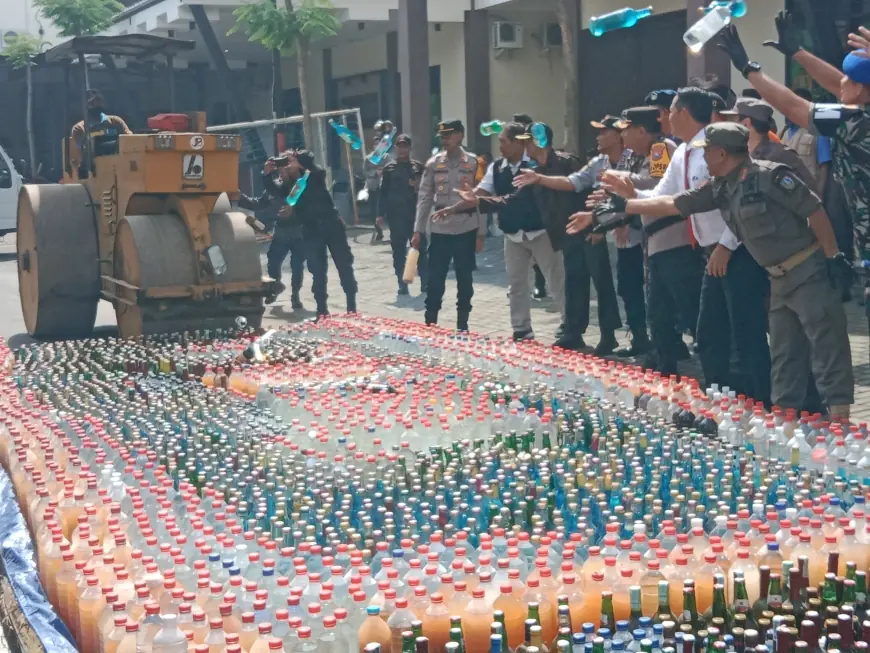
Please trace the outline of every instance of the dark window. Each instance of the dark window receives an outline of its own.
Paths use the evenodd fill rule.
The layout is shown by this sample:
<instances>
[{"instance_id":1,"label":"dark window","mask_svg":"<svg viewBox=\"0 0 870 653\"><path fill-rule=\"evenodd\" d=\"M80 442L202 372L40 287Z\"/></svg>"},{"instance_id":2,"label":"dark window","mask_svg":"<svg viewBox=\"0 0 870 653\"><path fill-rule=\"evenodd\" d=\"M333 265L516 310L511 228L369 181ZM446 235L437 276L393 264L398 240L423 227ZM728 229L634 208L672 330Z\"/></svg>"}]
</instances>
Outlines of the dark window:
<instances>
[{"instance_id":1,"label":"dark window","mask_svg":"<svg viewBox=\"0 0 870 653\"><path fill-rule=\"evenodd\" d=\"M12 173L6 161L3 157L0 157L0 189L8 189L12 187Z\"/></svg>"}]
</instances>

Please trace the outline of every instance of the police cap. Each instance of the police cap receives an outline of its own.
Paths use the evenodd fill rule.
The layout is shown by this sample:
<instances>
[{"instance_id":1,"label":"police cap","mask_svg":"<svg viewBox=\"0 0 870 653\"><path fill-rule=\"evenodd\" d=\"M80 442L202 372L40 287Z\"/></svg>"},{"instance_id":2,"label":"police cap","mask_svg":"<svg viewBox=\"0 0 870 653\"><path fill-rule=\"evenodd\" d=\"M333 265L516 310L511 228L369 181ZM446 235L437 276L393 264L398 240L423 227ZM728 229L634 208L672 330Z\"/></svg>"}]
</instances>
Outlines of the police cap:
<instances>
[{"instance_id":1,"label":"police cap","mask_svg":"<svg viewBox=\"0 0 870 653\"><path fill-rule=\"evenodd\" d=\"M746 127L737 123L718 122L707 126L705 130L705 138L691 142L692 147L719 147L727 151L736 153L741 152L746 152L748 148L749 133Z\"/></svg>"},{"instance_id":2,"label":"police cap","mask_svg":"<svg viewBox=\"0 0 870 653\"><path fill-rule=\"evenodd\" d=\"M677 94L675 90L667 89L655 90L649 93L644 99L644 104L661 108L668 109L670 108Z\"/></svg>"},{"instance_id":3,"label":"police cap","mask_svg":"<svg viewBox=\"0 0 870 653\"><path fill-rule=\"evenodd\" d=\"M406 145L411 146L412 142L411 137L407 134L402 133L398 135L395 141L396 145Z\"/></svg>"},{"instance_id":4,"label":"police cap","mask_svg":"<svg viewBox=\"0 0 870 653\"><path fill-rule=\"evenodd\" d=\"M516 140L523 140L521 141L531 140L536 137L536 131L538 136L543 135L546 142L546 145L540 147L552 146L554 138L554 134L552 128L548 125L542 122L536 122L525 126L525 132L516 136Z\"/></svg>"},{"instance_id":5,"label":"police cap","mask_svg":"<svg viewBox=\"0 0 870 653\"><path fill-rule=\"evenodd\" d=\"M445 135L457 132L464 134L465 132L465 128L461 120L450 120L439 123L438 128L438 135Z\"/></svg>"},{"instance_id":6,"label":"police cap","mask_svg":"<svg viewBox=\"0 0 870 653\"><path fill-rule=\"evenodd\" d=\"M603 118L597 121L591 121L590 123L593 128L601 130L602 129L614 129L619 130L624 129L627 125L621 118L610 115L605 115Z\"/></svg>"},{"instance_id":7,"label":"police cap","mask_svg":"<svg viewBox=\"0 0 870 653\"><path fill-rule=\"evenodd\" d=\"M621 121L626 127L634 125L643 127L649 131L660 132L659 113L659 107L655 106L646 106L644 107L633 107L624 110L621 115Z\"/></svg>"},{"instance_id":8,"label":"police cap","mask_svg":"<svg viewBox=\"0 0 870 653\"><path fill-rule=\"evenodd\" d=\"M534 122L534 121L530 115L525 113L514 113L512 119L512 121L520 124L524 126L528 125Z\"/></svg>"}]
</instances>

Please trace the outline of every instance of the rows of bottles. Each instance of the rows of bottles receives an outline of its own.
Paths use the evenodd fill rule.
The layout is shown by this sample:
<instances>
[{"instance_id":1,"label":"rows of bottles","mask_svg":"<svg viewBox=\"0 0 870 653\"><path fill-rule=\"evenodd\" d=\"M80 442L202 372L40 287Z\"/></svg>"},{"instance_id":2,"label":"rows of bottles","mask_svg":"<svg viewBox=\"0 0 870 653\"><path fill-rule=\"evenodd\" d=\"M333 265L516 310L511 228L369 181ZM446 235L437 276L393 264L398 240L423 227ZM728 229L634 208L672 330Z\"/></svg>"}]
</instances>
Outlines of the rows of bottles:
<instances>
[{"instance_id":1,"label":"rows of bottles","mask_svg":"<svg viewBox=\"0 0 870 653\"><path fill-rule=\"evenodd\" d=\"M44 590L83 652L363 651L455 653L661 651L851 651L866 648L870 525L865 508L866 426L829 424L817 416L770 412L722 387L708 389L574 353L434 330L390 320L341 318L285 332L197 334L160 339L50 343L2 353L9 376L0 379L0 462L9 473L33 537ZM812 440L826 455L800 452Z\"/></svg>"}]
</instances>

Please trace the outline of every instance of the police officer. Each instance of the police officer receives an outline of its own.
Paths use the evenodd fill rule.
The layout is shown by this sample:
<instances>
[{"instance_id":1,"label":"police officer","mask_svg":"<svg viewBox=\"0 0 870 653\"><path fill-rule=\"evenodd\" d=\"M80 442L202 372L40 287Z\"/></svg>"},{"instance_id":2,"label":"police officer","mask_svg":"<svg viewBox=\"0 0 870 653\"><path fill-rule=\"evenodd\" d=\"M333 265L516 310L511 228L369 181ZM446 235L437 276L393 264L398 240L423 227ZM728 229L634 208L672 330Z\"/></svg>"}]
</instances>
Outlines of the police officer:
<instances>
[{"instance_id":1,"label":"police officer","mask_svg":"<svg viewBox=\"0 0 870 653\"><path fill-rule=\"evenodd\" d=\"M771 139L769 129L773 114L773 108L767 103L762 100L751 98L739 98L735 104L733 111L737 118L737 122L744 125L749 130L749 151L752 158L758 160L764 160L782 164L790 167L805 184L815 191L816 187L816 180L799 155L794 150L780 142Z\"/></svg>"},{"instance_id":2,"label":"police officer","mask_svg":"<svg viewBox=\"0 0 870 653\"><path fill-rule=\"evenodd\" d=\"M647 359L644 366L654 368L666 376L678 373L678 361L689 359L689 352L681 334L687 330L694 335L698 317L703 266L703 260L697 248L692 247L689 231L681 216L675 215L656 221L641 215L646 244L647 266L647 306L649 330L655 355ZM636 189L643 190L654 188L664 176L676 149L676 145L662 133L658 107L633 107L622 112L622 120L627 124L622 132L623 143L640 157L633 165L629 176Z\"/></svg>"},{"instance_id":3,"label":"police officer","mask_svg":"<svg viewBox=\"0 0 870 653\"><path fill-rule=\"evenodd\" d=\"M296 182L307 172L307 185L292 208L290 218L302 227L306 261L313 278L313 287L318 317L328 315L327 298L327 274L328 270L327 251L332 255L346 299L348 313L356 312L357 285L353 268L353 256L348 244L345 226L335 207L326 184L326 171L316 165L313 153L305 149L293 151L290 155L287 167L290 179Z\"/></svg>"},{"instance_id":4,"label":"police officer","mask_svg":"<svg viewBox=\"0 0 870 653\"><path fill-rule=\"evenodd\" d=\"M408 285L402 280L407 254L407 245L413 233L418 192L424 167L421 162L411 159L411 137L401 133L395 140L396 160L385 165L381 176L377 214L379 220L385 220L390 229L390 238L394 268L399 284L398 295L409 295ZM418 266L423 292L426 291L427 256L426 247L422 248Z\"/></svg>"},{"instance_id":5,"label":"police officer","mask_svg":"<svg viewBox=\"0 0 870 653\"><path fill-rule=\"evenodd\" d=\"M607 243L601 236L579 235L565 239L563 252L566 278L565 302L566 312L564 335L554 344L567 349L581 349L586 347L583 337L589 324L591 299L590 279L597 292L599 324L601 339L594 351L599 355L611 354L617 347L615 333L622 325L614 285ZM586 197L596 185L603 171L611 168L627 170L631 155L623 146L619 131L622 122L615 116L606 116L600 121L592 121L591 125L598 130L598 155L579 171L560 177L551 176L540 169L524 171L514 182L518 187L537 184L552 190L578 193ZM646 340L645 315L635 307L634 313L639 318L632 323ZM633 298L643 303L642 291Z\"/></svg>"},{"instance_id":6,"label":"police officer","mask_svg":"<svg viewBox=\"0 0 870 653\"><path fill-rule=\"evenodd\" d=\"M93 89L87 89L87 116L72 127L71 136L74 147L70 153L72 165L77 166L83 162L81 151L88 145L84 143L85 135L85 120L88 120L88 128L94 156L104 156L118 153L118 139L121 134L133 134L123 119L118 116L104 113L104 99L100 91Z\"/></svg>"},{"instance_id":7,"label":"police officer","mask_svg":"<svg viewBox=\"0 0 870 653\"><path fill-rule=\"evenodd\" d=\"M291 208L284 201L289 194L294 183L288 166L290 153L286 152L279 159L268 159L264 165L262 180L265 190L259 197L253 198L242 194L239 200L239 207L250 210L259 211L278 205L277 218L267 256L267 274L276 281L272 290L265 300L267 304L272 304L285 289L285 285L281 283L283 261L290 254L291 280L291 305L294 310L304 310L299 294L303 284L305 267L303 232L300 223L291 219ZM277 172L277 179L273 178Z\"/></svg>"},{"instance_id":8,"label":"police officer","mask_svg":"<svg viewBox=\"0 0 870 653\"><path fill-rule=\"evenodd\" d=\"M444 215L438 220L431 220L433 213L454 205L461 199L457 190L472 188L478 166L477 157L462 147L465 131L463 123L459 120L440 122L438 129L442 150L426 162L420 185L414 230L411 245L419 250L424 232L430 231L428 255L429 263L425 318L426 324L436 324L442 303L449 266L453 261L457 283L457 330L467 331L473 293L473 270L476 252L482 251L486 232L486 219L475 209Z\"/></svg>"},{"instance_id":9,"label":"police officer","mask_svg":"<svg viewBox=\"0 0 870 653\"><path fill-rule=\"evenodd\" d=\"M810 371L805 352L809 348L811 369L833 419L847 419L854 396L851 356L845 313L836 293L832 292L837 283L853 274L851 267L837 247L833 231L819 199L787 166L750 159L748 149L749 134L744 126L731 123L717 123L707 127L704 140L693 142L693 147L702 147L713 182L674 196L662 196L646 200L625 200L615 197L596 210L599 222L613 211L637 212L650 216L666 216L676 211L685 217L719 209L728 226L741 240L756 261L766 269L771 281L770 328L770 346L772 361L772 398L775 405L799 410L803 405ZM583 213L569 229L585 228L595 222L596 215Z\"/></svg>"},{"instance_id":10,"label":"police officer","mask_svg":"<svg viewBox=\"0 0 870 653\"><path fill-rule=\"evenodd\" d=\"M672 137L673 133L671 129L669 119L671 106L676 95L676 91L671 89L653 90L645 96L643 105L648 106L653 106L657 109L658 119L660 125L661 133L666 137Z\"/></svg>"}]
</instances>

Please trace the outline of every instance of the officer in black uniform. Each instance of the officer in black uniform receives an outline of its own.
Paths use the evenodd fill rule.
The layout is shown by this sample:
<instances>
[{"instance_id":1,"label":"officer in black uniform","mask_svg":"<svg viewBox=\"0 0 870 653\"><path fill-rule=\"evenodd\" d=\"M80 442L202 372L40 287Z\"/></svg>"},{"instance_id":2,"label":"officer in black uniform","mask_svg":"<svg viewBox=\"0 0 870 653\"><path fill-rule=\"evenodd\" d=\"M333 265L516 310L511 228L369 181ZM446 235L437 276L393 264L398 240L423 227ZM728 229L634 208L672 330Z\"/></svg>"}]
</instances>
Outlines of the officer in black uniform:
<instances>
[{"instance_id":1,"label":"officer in black uniform","mask_svg":"<svg viewBox=\"0 0 870 653\"><path fill-rule=\"evenodd\" d=\"M411 158L411 138L406 134L399 134L395 142L396 160L385 166L382 172L378 197L377 215L385 220L389 227L394 269L399 285L398 295L409 295L408 285L402 280L407 254L407 246L413 234L418 192L424 168L424 164ZM427 268L427 247L421 245L418 267L422 291L426 292Z\"/></svg>"},{"instance_id":2,"label":"officer in black uniform","mask_svg":"<svg viewBox=\"0 0 870 653\"><path fill-rule=\"evenodd\" d=\"M673 137L669 121L670 111L671 106L676 95L676 91L671 89L661 89L652 91L646 95L643 104L646 106L653 106L657 109L660 128L660 132L667 137Z\"/></svg>"},{"instance_id":3,"label":"officer in black uniform","mask_svg":"<svg viewBox=\"0 0 870 653\"><path fill-rule=\"evenodd\" d=\"M327 298L327 249L333 258L347 302L347 312L356 313L357 284L353 268L353 256L348 243L345 226L335 207L326 184L326 172L315 163L314 155L310 151L302 149L294 151L289 157L289 175L296 182L308 172L306 187L291 210L291 218L302 226L306 262L313 279L313 286L318 316L328 315Z\"/></svg>"},{"instance_id":4,"label":"officer in black uniform","mask_svg":"<svg viewBox=\"0 0 870 653\"><path fill-rule=\"evenodd\" d=\"M544 299L548 296L547 289L546 278L542 270L537 263L533 263L534 281L534 288L533 297L539 300ZM512 119L512 121L521 125L526 128L535 122L529 114L521 113L514 113ZM562 289L558 292L563 293Z\"/></svg>"},{"instance_id":5,"label":"officer in black uniform","mask_svg":"<svg viewBox=\"0 0 870 653\"><path fill-rule=\"evenodd\" d=\"M276 281L272 291L265 299L267 304L273 303L286 287L281 282L283 261L290 254L291 280L291 305L294 310L304 310L299 294L304 280L304 245L302 227L298 222L290 219L291 209L284 201L290 193L293 183L289 170L285 164L289 161L288 152L278 159L268 159L264 165L262 180L265 190L259 197L253 198L242 194L239 200L239 207L250 210L260 211L273 207L277 207L277 219L275 223L272 240L267 255L267 274ZM277 180L273 176L277 172Z\"/></svg>"}]
</instances>

